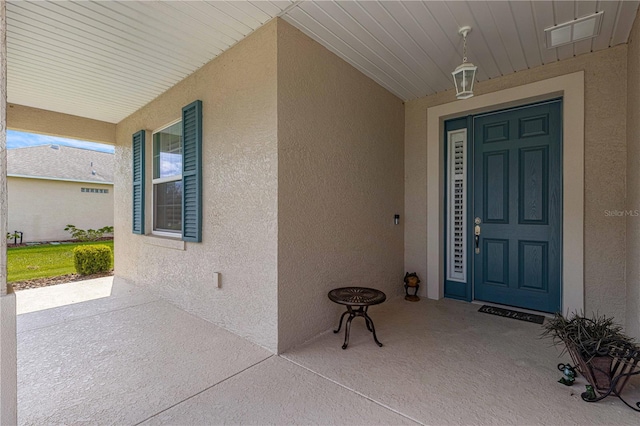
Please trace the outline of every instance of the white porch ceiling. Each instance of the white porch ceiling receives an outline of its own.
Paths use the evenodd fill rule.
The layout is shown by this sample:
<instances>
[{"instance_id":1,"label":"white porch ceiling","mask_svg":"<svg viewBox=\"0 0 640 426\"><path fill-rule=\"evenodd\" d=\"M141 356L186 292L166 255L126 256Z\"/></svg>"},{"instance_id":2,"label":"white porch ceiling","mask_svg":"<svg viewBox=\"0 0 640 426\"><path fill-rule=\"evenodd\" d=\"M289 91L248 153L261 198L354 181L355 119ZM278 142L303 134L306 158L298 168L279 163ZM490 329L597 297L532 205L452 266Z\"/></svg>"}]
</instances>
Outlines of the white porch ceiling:
<instances>
[{"instance_id":1,"label":"white porch ceiling","mask_svg":"<svg viewBox=\"0 0 640 426\"><path fill-rule=\"evenodd\" d=\"M462 41L457 29L465 24L473 27L468 39L469 60L478 66L478 80L482 81L627 42L640 1L324 1L25 1L9 0L8 5L8 101L13 103L111 122L118 122L144 105L276 16L280 16L319 42L402 99L408 100L454 88L450 73L461 61ZM553 49L546 49L543 29L596 12L605 11L601 32L596 38Z\"/></svg>"}]
</instances>

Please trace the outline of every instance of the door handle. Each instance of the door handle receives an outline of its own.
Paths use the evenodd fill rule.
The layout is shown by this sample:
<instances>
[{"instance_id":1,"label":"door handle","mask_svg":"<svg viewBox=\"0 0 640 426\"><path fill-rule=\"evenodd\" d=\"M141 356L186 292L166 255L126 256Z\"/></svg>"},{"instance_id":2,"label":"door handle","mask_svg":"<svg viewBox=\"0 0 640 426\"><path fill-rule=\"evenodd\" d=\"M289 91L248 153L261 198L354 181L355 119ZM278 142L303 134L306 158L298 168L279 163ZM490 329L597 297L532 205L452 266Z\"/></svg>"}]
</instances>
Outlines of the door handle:
<instances>
[{"instance_id":1,"label":"door handle","mask_svg":"<svg viewBox=\"0 0 640 426\"><path fill-rule=\"evenodd\" d=\"M479 240L480 240L481 228L480 226L481 220L479 217L476 217L474 222L475 222L474 232L475 248L475 254L479 254L480 253Z\"/></svg>"}]
</instances>

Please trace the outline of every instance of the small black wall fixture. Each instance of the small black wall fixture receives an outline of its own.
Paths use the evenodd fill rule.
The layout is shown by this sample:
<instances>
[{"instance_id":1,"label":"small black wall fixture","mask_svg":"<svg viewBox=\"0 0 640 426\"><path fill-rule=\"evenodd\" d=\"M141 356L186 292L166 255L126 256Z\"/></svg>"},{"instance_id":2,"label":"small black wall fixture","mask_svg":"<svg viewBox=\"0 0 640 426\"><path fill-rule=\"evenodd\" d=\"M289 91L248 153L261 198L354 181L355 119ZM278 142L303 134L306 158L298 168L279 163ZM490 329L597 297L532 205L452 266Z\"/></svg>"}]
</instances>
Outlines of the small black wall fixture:
<instances>
[{"instance_id":1,"label":"small black wall fixture","mask_svg":"<svg viewBox=\"0 0 640 426\"><path fill-rule=\"evenodd\" d=\"M394 216L394 224L397 225L399 224L400 217L401 216L397 214L395 215Z\"/></svg>"}]
</instances>

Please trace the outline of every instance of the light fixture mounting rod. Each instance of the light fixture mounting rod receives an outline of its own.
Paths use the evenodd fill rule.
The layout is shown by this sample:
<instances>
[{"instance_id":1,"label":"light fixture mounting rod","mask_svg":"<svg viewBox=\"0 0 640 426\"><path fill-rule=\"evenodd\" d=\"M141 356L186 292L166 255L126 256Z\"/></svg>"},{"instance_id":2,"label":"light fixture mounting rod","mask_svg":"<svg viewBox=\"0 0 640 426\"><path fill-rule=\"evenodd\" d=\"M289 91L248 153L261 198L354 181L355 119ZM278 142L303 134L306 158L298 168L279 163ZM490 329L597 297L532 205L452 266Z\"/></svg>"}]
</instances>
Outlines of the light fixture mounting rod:
<instances>
[{"instance_id":1,"label":"light fixture mounting rod","mask_svg":"<svg viewBox=\"0 0 640 426\"><path fill-rule=\"evenodd\" d=\"M471 27L469 26L464 26L460 28L459 29L459 34L462 35L463 39L463 63L467 63L467 52L466 54L467 48L467 34L471 31Z\"/></svg>"},{"instance_id":2,"label":"light fixture mounting rod","mask_svg":"<svg viewBox=\"0 0 640 426\"><path fill-rule=\"evenodd\" d=\"M472 30L470 26L462 26L464 27L460 27L458 33L464 37L466 37L468 33Z\"/></svg>"}]
</instances>

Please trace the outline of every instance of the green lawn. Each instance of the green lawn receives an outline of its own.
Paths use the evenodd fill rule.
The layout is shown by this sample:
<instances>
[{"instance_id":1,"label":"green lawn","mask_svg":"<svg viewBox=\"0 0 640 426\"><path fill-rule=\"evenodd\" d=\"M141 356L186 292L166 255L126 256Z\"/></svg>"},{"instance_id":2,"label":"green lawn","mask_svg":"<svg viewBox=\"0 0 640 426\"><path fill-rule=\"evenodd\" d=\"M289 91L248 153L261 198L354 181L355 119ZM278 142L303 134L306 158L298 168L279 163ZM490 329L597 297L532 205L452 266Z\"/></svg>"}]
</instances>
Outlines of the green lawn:
<instances>
[{"instance_id":1,"label":"green lawn","mask_svg":"<svg viewBox=\"0 0 640 426\"><path fill-rule=\"evenodd\" d=\"M75 269L73 259L73 248L79 245L94 244L103 244L109 246L113 251L113 240L109 241L91 242L54 245L43 245L11 248L9 246L7 252L8 270L8 282L12 282L38 278L52 277L75 273Z\"/></svg>"}]
</instances>

